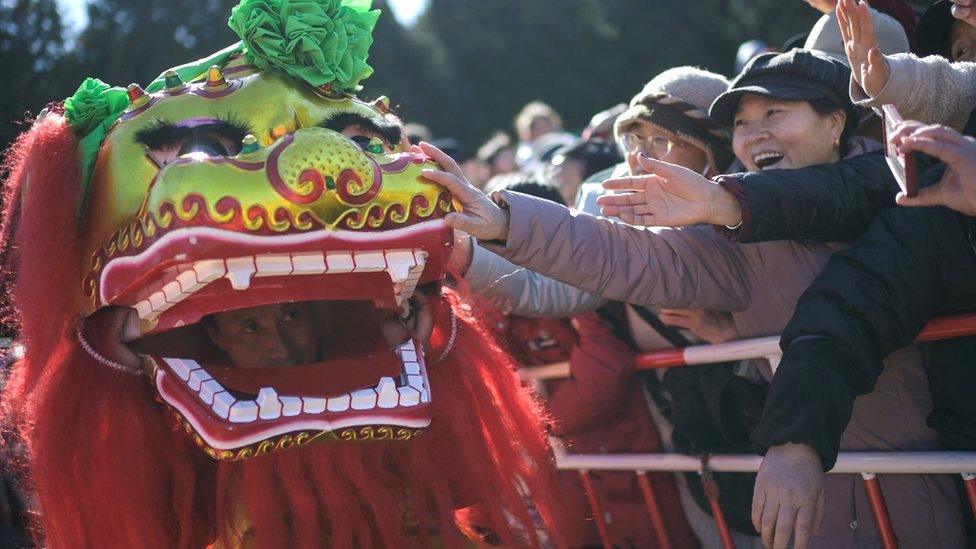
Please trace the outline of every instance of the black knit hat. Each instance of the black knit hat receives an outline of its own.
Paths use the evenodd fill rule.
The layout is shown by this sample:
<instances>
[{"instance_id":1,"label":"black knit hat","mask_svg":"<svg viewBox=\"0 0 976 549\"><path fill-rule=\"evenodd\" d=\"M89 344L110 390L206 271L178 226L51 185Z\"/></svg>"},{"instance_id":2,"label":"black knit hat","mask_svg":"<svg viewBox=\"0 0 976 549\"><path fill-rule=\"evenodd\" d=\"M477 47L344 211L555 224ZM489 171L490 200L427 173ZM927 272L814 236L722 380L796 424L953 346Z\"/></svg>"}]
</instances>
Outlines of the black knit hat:
<instances>
[{"instance_id":1,"label":"black knit hat","mask_svg":"<svg viewBox=\"0 0 976 549\"><path fill-rule=\"evenodd\" d=\"M848 120L857 120L853 103L849 100L848 90L851 71L845 64L819 52L801 49L795 49L788 52L763 54L753 59L731 83L729 90L717 97L711 106L709 113L713 120L728 127L732 125L739 101L744 94L752 94L784 100L809 101L825 97L848 111Z\"/></svg>"},{"instance_id":2,"label":"black knit hat","mask_svg":"<svg viewBox=\"0 0 976 549\"><path fill-rule=\"evenodd\" d=\"M951 7L952 3L948 0L940 0L929 7L920 18L916 26L914 36L917 52L919 56L939 55L949 60L951 55L949 43L953 24L955 20L951 13Z\"/></svg>"}]
</instances>

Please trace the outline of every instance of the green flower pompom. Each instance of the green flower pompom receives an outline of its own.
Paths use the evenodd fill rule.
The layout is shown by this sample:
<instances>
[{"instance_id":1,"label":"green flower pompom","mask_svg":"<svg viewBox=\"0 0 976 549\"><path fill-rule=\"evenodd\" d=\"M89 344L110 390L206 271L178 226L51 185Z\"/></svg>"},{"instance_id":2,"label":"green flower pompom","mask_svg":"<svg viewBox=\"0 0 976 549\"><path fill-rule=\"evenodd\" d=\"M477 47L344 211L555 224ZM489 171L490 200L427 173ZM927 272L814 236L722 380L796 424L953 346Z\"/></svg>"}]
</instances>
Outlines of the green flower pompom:
<instances>
[{"instance_id":1,"label":"green flower pompom","mask_svg":"<svg viewBox=\"0 0 976 549\"><path fill-rule=\"evenodd\" d=\"M64 101L65 116L73 131L80 137L84 137L101 126L110 126L124 112L129 103L126 91L119 87L112 87L98 79L89 77L84 80L75 93Z\"/></svg>"},{"instance_id":2,"label":"green flower pompom","mask_svg":"<svg viewBox=\"0 0 976 549\"><path fill-rule=\"evenodd\" d=\"M246 55L253 64L264 70L277 69L315 86L330 84L338 91L355 91L360 81L371 75L373 70L366 62L372 41L372 31L380 14L379 10L370 10L372 0L241 0L240 4L233 8L229 22L230 27L240 36L246 48Z\"/></svg>"}]
</instances>

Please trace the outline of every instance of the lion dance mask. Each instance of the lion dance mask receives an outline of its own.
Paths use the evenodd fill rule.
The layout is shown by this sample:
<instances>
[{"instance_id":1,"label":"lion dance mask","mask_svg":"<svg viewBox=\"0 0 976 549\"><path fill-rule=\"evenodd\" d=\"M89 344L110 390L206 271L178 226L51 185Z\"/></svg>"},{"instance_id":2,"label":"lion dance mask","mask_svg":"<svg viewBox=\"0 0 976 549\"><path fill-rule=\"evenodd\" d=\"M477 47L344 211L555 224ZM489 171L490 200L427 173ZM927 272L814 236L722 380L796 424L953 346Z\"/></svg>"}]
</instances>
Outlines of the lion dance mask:
<instances>
[{"instance_id":1,"label":"lion dance mask","mask_svg":"<svg viewBox=\"0 0 976 549\"><path fill-rule=\"evenodd\" d=\"M419 150L406 144L385 99L365 103L353 95L371 71L365 60L378 13L362 0L243 0L229 21L243 41L203 60L169 70L148 86L120 89L88 78L75 95L40 117L7 154L3 231L4 275L26 350L4 394L4 415L27 445L30 478L37 495L39 535L49 547L341 547L461 545L474 529L501 543L536 545L540 523L553 526L555 490L538 408L518 384L511 359L498 348L454 293L440 288L453 238L442 219L452 206L446 190L420 177L422 170L439 168ZM214 314L292 302L307 303L314 316L316 359L286 366L259 363L242 369L207 334ZM413 337L391 345L382 336L381 323L409 314L413 296L424 292L434 329L428 341ZM126 369L114 358L106 312L130 309L122 334L144 363L141 370Z\"/></svg>"}]
</instances>

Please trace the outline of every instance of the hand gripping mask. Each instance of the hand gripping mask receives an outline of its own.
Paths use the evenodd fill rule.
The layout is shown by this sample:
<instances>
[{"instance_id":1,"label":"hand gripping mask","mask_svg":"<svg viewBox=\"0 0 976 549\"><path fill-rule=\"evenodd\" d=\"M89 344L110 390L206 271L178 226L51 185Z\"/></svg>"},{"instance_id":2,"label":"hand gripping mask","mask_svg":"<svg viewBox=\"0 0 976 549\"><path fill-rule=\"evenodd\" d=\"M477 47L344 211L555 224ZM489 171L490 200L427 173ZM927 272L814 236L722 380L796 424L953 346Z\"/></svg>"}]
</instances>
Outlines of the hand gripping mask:
<instances>
[{"instance_id":1,"label":"hand gripping mask","mask_svg":"<svg viewBox=\"0 0 976 549\"><path fill-rule=\"evenodd\" d=\"M421 169L438 167L422 153L404 149L399 126L384 98L370 103L355 98L358 82L372 71L364 61L377 15L362 1L308 2L322 13L289 13L289 2L245 1L235 8L230 23L243 42L200 61L169 70L145 89L133 84L125 91L89 79L66 104L66 115L81 139L83 174L87 181L79 217L86 259L83 275L84 317L109 306L133 308L124 337L149 358L151 383L199 445L216 459L241 459L318 440L407 439L430 423L430 394L422 341L413 338L391 346L379 332L382 324L404 313L418 287L442 278L453 236L442 220L452 206L446 190L420 177ZM213 341L219 315L299 302L314 328L304 360L286 359L242 366ZM243 333L252 336L262 327L243 323ZM332 21L332 35L321 30L321 18ZM328 47L331 40L348 47Z\"/></svg>"}]
</instances>

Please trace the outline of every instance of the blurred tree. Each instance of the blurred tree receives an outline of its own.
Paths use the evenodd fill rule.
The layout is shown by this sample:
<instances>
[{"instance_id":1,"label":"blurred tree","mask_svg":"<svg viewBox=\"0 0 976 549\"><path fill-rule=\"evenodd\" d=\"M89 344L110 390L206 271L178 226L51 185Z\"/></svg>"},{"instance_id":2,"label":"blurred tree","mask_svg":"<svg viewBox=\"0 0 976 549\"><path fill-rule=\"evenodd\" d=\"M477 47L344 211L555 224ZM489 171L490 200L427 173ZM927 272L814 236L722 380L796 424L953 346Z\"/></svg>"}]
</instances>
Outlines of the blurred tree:
<instances>
[{"instance_id":1,"label":"blurred tree","mask_svg":"<svg viewBox=\"0 0 976 549\"><path fill-rule=\"evenodd\" d=\"M63 27L55 0L0 0L0 72L4 77L3 86L0 86L0 147L6 147L21 130L21 121L30 113L36 114L53 97L58 97L64 88L62 75L55 70L63 52Z\"/></svg>"}]
</instances>

